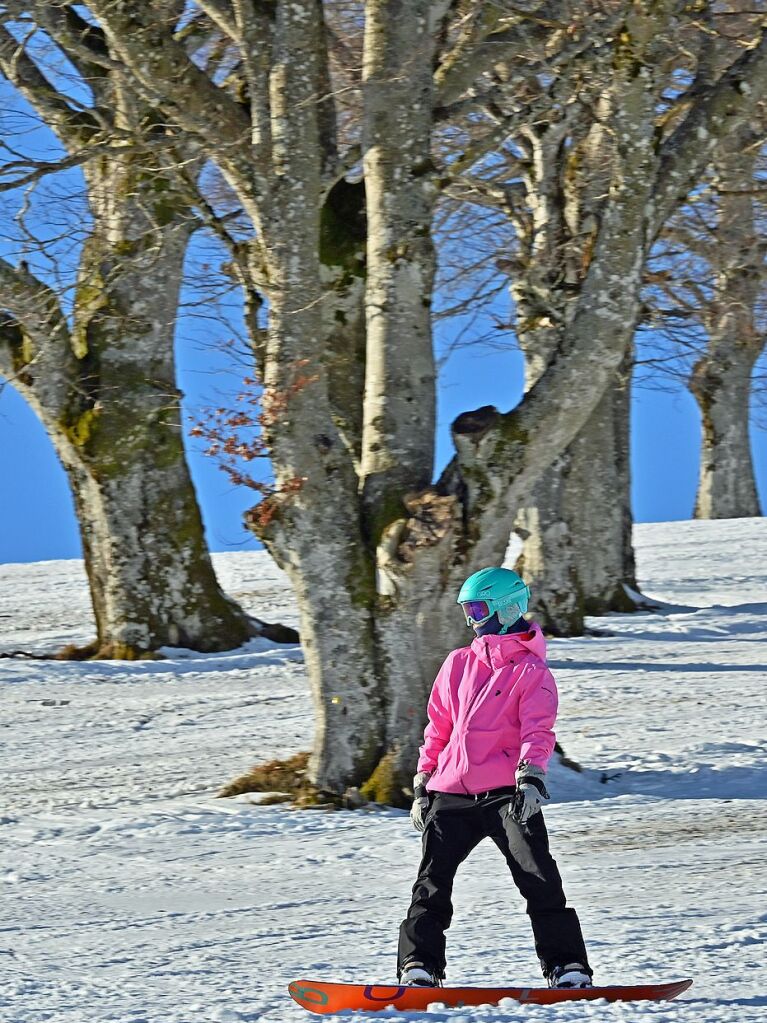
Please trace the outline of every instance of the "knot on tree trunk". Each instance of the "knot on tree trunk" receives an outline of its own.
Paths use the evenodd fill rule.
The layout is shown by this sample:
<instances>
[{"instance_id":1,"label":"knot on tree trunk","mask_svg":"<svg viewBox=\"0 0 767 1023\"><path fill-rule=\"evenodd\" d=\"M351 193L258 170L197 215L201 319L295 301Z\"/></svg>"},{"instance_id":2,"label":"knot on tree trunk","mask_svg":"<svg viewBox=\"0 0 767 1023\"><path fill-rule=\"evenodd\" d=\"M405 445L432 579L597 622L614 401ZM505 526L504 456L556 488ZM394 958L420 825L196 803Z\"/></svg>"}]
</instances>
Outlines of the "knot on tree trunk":
<instances>
[{"instance_id":1,"label":"knot on tree trunk","mask_svg":"<svg viewBox=\"0 0 767 1023\"><path fill-rule=\"evenodd\" d=\"M399 557L406 562L414 561L418 550L436 545L448 535L455 520L456 497L452 495L442 496L430 489L414 494L406 495L403 503L410 516L406 523L399 545Z\"/></svg>"},{"instance_id":2,"label":"knot on tree trunk","mask_svg":"<svg viewBox=\"0 0 767 1023\"><path fill-rule=\"evenodd\" d=\"M376 564L378 572L378 591L381 596L403 598L406 575L412 581L414 568L418 562L419 574L423 575L424 571L440 572L443 556L438 553L435 558L423 559L425 550L439 548L461 522L461 508L459 498L453 495L441 495L432 489L406 495L402 501L409 518L400 518L384 529L376 551Z\"/></svg>"},{"instance_id":3,"label":"knot on tree trunk","mask_svg":"<svg viewBox=\"0 0 767 1023\"><path fill-rule=\"evenodd\" d=\"M728 367L721 361L717 362L707 356L703 356L695 363L689 378L689 387L691 392L697 400L699 405L704 411L712 404L718 392L722 389L724 375Z\"/></svg>"},{"instance_id":4,"label":"knot on tree trunk","mask_svg":"<svg viewBox=\"0 0 767 1023\"><path fill-rule=\"evenodd\" d=\"M476 441L480 440L490 429L496 425L501 414L494 406L487 405L461 414L453 422L451 428L453 437L456 442L458 437L465 437Z\"/></svg>"}]
</instances>

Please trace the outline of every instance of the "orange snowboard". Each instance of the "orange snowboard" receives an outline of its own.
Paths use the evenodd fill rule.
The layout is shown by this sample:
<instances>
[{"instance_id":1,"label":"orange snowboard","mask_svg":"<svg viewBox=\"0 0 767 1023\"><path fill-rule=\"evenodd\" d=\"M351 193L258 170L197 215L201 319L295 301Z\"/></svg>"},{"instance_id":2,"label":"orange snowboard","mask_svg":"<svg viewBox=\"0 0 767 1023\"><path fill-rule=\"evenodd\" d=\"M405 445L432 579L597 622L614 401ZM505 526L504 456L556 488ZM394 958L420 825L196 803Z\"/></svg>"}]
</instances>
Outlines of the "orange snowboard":
<instances>
[{"instance_id":1,"label":"orange snowboard","mask_svg":"<svg viewBox=\"0 0 767 1023\"><path fill-rule=\"evenodd\" d=\"M345 1011L381 1011L390 1007L404 1011L424 1010L431 1004L440 1003L450 1007L481 1005L496 1005L504 998L524 1003L549 1004L566 1001L604 999L610 1001L670 1000L691 987L692 980L687 979L671 983L628 986L595 987L584 989L564 989L505 987L450 987L436 988L368 985L302 980L291 983L288 990L293 999L305 1009L318 1014L330 1014Z\"/></svg>"}]
</instances>

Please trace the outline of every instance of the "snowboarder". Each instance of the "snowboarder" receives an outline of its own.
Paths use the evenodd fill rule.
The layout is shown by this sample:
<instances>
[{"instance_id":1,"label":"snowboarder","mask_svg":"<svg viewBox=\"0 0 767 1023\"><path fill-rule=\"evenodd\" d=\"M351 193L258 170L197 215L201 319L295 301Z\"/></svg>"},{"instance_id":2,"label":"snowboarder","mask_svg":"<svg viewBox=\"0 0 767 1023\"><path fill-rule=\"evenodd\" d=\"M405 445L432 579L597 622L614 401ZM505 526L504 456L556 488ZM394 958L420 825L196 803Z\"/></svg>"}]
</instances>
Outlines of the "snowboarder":
<instances>
[{"instance_id":1,"label":"snowboarder","mask_svg":"<svg viewBox=\"0 0 767 1023\"><path fill-rule=\"evenodd\" d=\"M525 621L530 591L516 572L490 566L468 577L456 598L476 636L470 645L450 652L436 677L428 704L428 720L413 785L412 823L422 834L422 857L408 913L399 930L398 975L401 985L439 986L445 974L445 932L452 919L451 891L458 866L484 837L490 837L503 853L515 884L526 901L538 957L549 987L589 988L592 975L576 911L567 907L560 874L550 851L541 805L549 796L545 785L547 765L555 745L554 725L558 702L555 682L545 662L545 640L539 625Z\"/></svg>"}]
</instances>

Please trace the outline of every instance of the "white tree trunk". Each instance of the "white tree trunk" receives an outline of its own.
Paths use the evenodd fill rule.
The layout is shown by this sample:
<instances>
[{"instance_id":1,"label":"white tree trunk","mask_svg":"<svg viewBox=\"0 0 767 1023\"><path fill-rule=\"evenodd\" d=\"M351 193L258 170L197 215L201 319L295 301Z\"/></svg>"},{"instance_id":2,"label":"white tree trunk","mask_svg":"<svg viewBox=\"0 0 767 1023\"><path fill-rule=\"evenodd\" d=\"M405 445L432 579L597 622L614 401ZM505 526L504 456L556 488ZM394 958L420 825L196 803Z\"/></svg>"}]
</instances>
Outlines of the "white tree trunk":
<instances>
[{"instance_id":1,"label":"white tree trunk","mask_svg":"<svg viewBox=\"0 0 767 1023\"><path fill-rule=\"evenodd\" d=\"M428 29L431 0L370 0L365 6L365 34L363 72L363 140L368 219L367 292L367 350L361 475L374 541L384 524L402 515L402 493L423 488L432 482L436 411L436 377L431 336L431 300L435 259L430 230L436 192L431 157L433 36Z\"/></svg>"}]
</instances>

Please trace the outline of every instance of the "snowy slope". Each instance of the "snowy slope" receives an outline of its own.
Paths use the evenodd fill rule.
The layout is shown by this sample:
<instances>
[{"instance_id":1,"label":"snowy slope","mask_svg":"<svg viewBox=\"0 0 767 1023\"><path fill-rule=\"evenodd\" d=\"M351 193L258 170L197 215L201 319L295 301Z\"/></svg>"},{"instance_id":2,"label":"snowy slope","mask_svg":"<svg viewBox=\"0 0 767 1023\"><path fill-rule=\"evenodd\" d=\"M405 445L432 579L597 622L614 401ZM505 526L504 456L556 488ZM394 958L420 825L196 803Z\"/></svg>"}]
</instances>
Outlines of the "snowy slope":
<instances>
[{"instance_id":1,"label":"snowy slope","mask_svg":"<svg viewBox=\"0 0 767 1023\"><path fill-rule=\"evenodd\" d=\"M309 748L312 710L300 650L256 641L227 655L173 657L163 662L86 664L1 659L0 872L5 909L0 927L0 1023L197 1023L207 1021L286 1023L312 1018L287 998L286 983L301 976L391 981L398 924L406 909L420 845L403 811L305 812L215 799L216 788L257 761ZM594 620L599 636L551 642L550 655L562 696L558 736L584 773L556 769L547 821L568 894L581 916L598 982L617 983L695 976L695 986L677 1002L642 1005L505 1006L450 1011L437 1007L409 1018L438 1023L538 1021L750 1023L767 1017L767 775L766 762L767 519L642 525L635 530L642 589L667 604L661 612ZM496 849L486 842L461 869L455 887L456 914L449 936L449 982L540 984L526 917ZM39 650L92 638L92 624L80 562L0 566L0 650ZM296 613L284 576L259 552L215 556L225 587L260 617L296 624Z\"/></svg>"}]
</instances>

